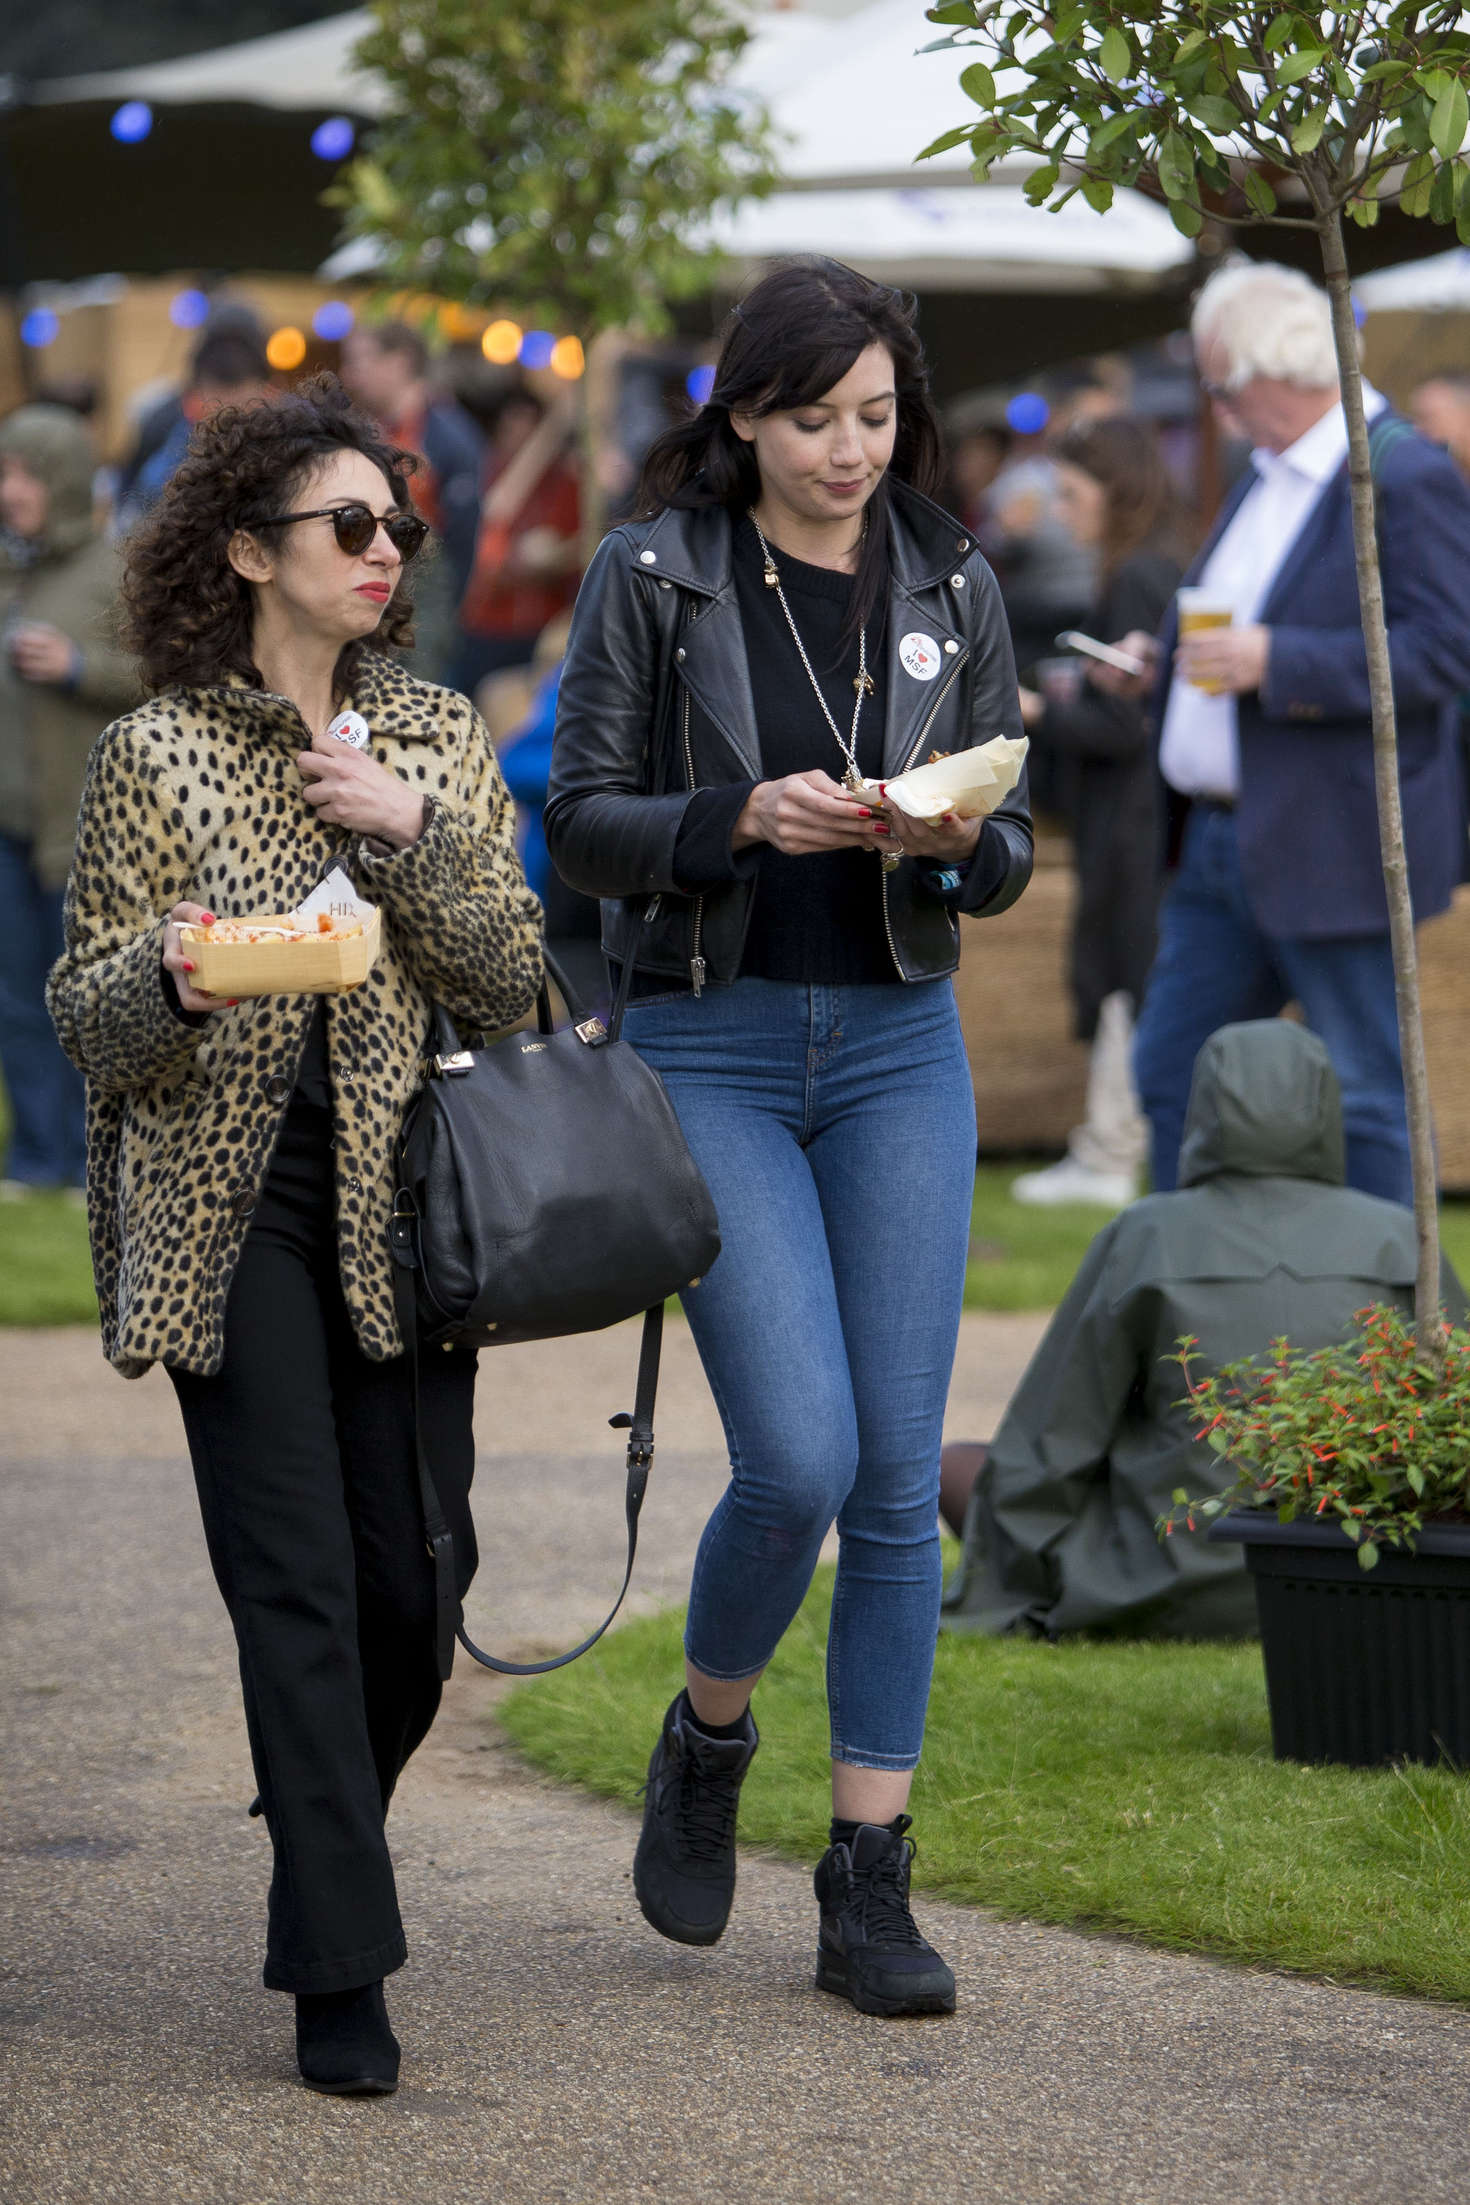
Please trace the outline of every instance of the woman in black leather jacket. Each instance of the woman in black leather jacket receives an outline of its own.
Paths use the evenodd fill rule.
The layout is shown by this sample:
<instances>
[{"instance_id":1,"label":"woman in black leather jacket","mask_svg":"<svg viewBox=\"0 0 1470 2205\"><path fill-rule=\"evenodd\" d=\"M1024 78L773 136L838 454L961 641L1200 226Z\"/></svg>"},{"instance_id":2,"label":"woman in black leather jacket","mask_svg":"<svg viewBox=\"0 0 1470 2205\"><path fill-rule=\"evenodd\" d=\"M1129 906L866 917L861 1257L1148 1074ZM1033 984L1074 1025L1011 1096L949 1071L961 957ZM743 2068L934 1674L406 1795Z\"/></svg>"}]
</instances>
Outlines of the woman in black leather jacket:
<instances>
[{"instance_id":1,"label":"woman in black leather jacket","mask_svg":"<svg viewBox=\"0 0 1470 2205\"><path fill-rule=\"evenodd\" d=\"M613 531L596 553L578 598L562 678L545 828L552 859L569 885L602 898L604 948L637 968L626 1034L662 1074L719 1210L724 1250L684 1305L728 1434L733 1477L700 1542L686 1630L686 1678L653 1751L633 1880L645 1917L668 1937L709 1945L723 1932L734 1890L737 1792L758 1742L749 1697L804 1597L834 1517L840 1544L828 1652L834 1821L815 1881L820 1910L818 1984L875 2013L952 2010L955 1979L910 1916L907 1797L922 1738L941 1588L936 1516L940 1433L961 1308L975 1148L971 1085L949 977L959 958L958 914L1005 910L1029 878L1032 837L1023 786L989 820L927 824L864 801L847 783L891 779L910 763L1020 730L1016 677L995 581L966 531L925 495L939 474L939 442L910 301L832 261L805 261L778 268L732 313L709 402L649 452L638 519Z\"/></svg>"}]
</instances>

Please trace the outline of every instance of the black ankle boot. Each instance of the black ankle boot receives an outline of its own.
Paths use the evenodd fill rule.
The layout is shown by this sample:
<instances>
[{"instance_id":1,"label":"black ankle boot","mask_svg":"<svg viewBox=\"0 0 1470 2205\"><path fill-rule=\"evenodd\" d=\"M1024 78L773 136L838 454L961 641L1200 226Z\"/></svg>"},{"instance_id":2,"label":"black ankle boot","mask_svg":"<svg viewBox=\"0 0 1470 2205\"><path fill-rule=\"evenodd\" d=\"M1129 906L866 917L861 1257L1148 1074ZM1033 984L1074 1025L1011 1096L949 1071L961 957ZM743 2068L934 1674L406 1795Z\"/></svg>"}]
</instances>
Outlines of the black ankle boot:
<instances>
[{"instance_id":1,"label":"black ankle boot","mask_svg":"<svg viewBox=\"0 0 1470 2205\"><path fill-rule=\"evenodd\" d=\"M851 1844L833 1844L817 1866L813 1883L821 1911L816 1982L819 1988L847 1997L860 2012L889 2016L908 2013L953 2012L956 1995L954 1974L917 1930L908 1902L913 1843L907 1836L911 1818L903 1814L891 1826L859 1825Z\"/></svg>"},{"instance_id":2,"label":"black ankle boot","mask_svg":"<svg viewBox=\"0 0 1470 2205\"><path fill-rule=\"evenodd\" d=\"M747 1709L740 1733L734 1738L712 1738L698 1729L682 1691L671 1705L649 1765L642 1828L634 1862L633 1884L643 1916L665 1937L688 1944L707 1945L719 1940L728 1919L736 1880L735 1829L739 1790L759 1742L754 1722Z\"/></svg>"},{"instance_id":3,"label":"black ankle boot","mask_svg":"<svg viewBox=\"0 0 1470 2205\"><path fill-rule=\"evenodd\" d=\"M347 2096L389 2095L397 2089L401 2049L390 2028L381 1980L349 1991L296 1995L296 2032L298 2067L305 2085L324 2094Z\"/></svg>"}]
</instances>

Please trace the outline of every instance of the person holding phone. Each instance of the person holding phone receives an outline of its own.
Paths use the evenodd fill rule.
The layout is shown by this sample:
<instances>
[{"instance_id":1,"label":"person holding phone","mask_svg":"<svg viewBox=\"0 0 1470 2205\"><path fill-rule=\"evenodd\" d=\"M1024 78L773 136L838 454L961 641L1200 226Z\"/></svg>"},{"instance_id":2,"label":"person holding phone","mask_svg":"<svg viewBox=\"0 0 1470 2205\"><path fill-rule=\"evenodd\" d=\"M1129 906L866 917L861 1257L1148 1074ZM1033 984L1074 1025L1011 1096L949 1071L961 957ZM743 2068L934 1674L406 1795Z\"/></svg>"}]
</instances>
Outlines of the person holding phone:
<instances>
[{"instance_id":1,"label":"person holding phone","mask_svg":"<svg viewBox=\"0 0 1470 2205\"><path fill-rule=\"evenodd\" d=\"M534 1000L541 969L538 909L514 852L512 806L484 727L464 698L415 679L393 660L413 639L406 572L429 530L409 504L407 456L324 378L293 393L209 417L128 550L125 594L147 702L102 733L88 770L50 1007L64 1048L88 1082L88 1202L105 1352L125 1377L164 1364L181 1405L210 1557L235 1630L255 1780L274 1855L263 1981L295 1997L297 2061L304 2083L329 2095L379 2095L395 2088L400 2064L382 1984L407 1954L384 1822L395 1785L438 1710L434 1585L418 1491L414 1392L396 1321L388 1236L401 1117L416 1089L435 1002L473 1033L509 1026ZM283 994L230 1003L200 991L181 927L296 908L335 863L382 915L380 956L365 985L335 997ZM426 1359L421 1424L467 1588L476 1553L469 1514L475 1357L461 1348Z\"/></svg>"},{"instance_id":2,"label":"person holding phone","mask_svg":"<svg viewBox=\"0 0 1470 2205\"><path fill-rule=\"evenodd\" d=\"M1160 822L1150 731L1141 699L1109 691L1107 661L1086 653L1055 673L1046 693L1023 689L1020 703L1026 727L1061 760L1067 790L1078 885L1069 963L1077 1035L1091 1044L1086 1113L1060 1162L1012 1181L1014 1197L1030 1204L1084 1202L1115 1210L1134 1198L1148 1140L1130 1068L1134 1023L1154 954L1161 877ZM1188 532L1183 503L1150 426L1118 415L1089 421L1068 431L1053 449L1059 507L1076 539L1097 551L1102 586L1088 626L1105 647L1160 623L1184 570Z\"/></svg>"},{"instance_id":3,"label":"person holding phone","mask_svg":"<svg viewBox=\"0 0 1470 2205\"><path fill-rule=\"evenodd\" d=\"M571 886L603 898L603 944L637 973L624 1034L660 1073L719 1210L722 1254L683 1303L726 1428L732 1479L699 1544L686 1629L686 1674L653 1748L633 1884L645 1917L666 1937L707 1946L723 1933L734 1891L737 1794L758 1742L751 1695L804 1597L833 1519L840 1541L828 1663L833 1822L817 1875L820 1987L878 2014L952 2010L955 1979L909 1912L908 1792L921 1748L941 1591L937 1515L940 1434L961 1308L976 1146L972 1088L950 978L960 954L957 914L1005 911L1029 879L1032 839L1024 783L986 820L924 822L864 801L854 784L1020 729L1014 667L997 586L966 528L929 501L940 452L911 300L833 261L791 262L765 277L731 312L709 400L649 450L637 518L606 537L579 592L562 674L545 827L551 858Z\"/></svg>"}]
</instances>

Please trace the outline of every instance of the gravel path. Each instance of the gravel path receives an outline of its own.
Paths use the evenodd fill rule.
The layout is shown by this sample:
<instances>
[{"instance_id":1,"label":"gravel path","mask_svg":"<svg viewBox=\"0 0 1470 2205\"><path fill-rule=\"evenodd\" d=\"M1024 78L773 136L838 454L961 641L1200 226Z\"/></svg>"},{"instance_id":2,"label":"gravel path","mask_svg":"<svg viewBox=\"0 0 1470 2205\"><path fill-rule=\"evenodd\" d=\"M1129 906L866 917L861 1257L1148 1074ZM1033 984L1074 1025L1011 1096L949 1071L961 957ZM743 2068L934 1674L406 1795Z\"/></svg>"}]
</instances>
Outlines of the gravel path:
<instances>
[{"instance_id":1,"label":"gravel path","mask_svg":"<svg viewBox=\"0 0 1470 2205\"><path fill-rule=\"evenodd\" d=\"M1246 1972L931 1904L923 1916L962 1978L954 2020L865 2020L810 1988L814 1909L803 1871L747 1855L732 1929L707 1955L663 1943L638 1918L628 1881L632 1820L532 1775L497 1740L488 1679L457 1675L436 1732L405 1778L392 1825L412 1960L389 1988L406 2063L395 2099L341 2105L295 2084L287 2002L257 1985L267 1846L254 1822L229 1633L209 1579L171 1394L159 1374L128 1388L105 1370L89 1334L0 1334L0 1767L0 2199L9 2205L510 2205L651 2200L778 2205L914 2200L916 2205L1300 2205L1300 2201L1462 2200L1470 2188L1470 2018L1457 2011ZM481 1387L479 1517L487 1557L471 1620L506 1649L545 1646L586 1626L616 1569L618 1444L600 1425L630 1390L634 1342L626 1335L486 1357ZM720 1485L719 1434L682 1328L673 1326L637 1605L680 1597L699 1521ZM955 1436L987 1429L1037 1334L1034 1320L969 1318L950 1411Z\"/></svg>"}]
</instances>

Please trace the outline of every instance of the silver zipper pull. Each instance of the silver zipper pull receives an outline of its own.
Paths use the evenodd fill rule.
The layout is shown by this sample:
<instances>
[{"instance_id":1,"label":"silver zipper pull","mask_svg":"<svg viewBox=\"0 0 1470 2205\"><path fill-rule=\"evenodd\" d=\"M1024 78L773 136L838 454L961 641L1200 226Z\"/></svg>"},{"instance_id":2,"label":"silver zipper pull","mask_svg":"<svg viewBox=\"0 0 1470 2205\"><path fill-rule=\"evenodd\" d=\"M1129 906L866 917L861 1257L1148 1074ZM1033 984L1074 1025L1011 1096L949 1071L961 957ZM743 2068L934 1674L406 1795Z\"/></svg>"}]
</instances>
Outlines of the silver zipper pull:
<instances>
[{"instance_id":1,"label":"silver zipper pull","mask_svg":"<svg viewBox=\"0 0 1470 2205\"><path fill-rule=\"evenodd\" d=\"M706 961L701 954L690 958L690 971L694 995L697 999L701 994L707 971Z\"/></svg>"}]
</instances>

